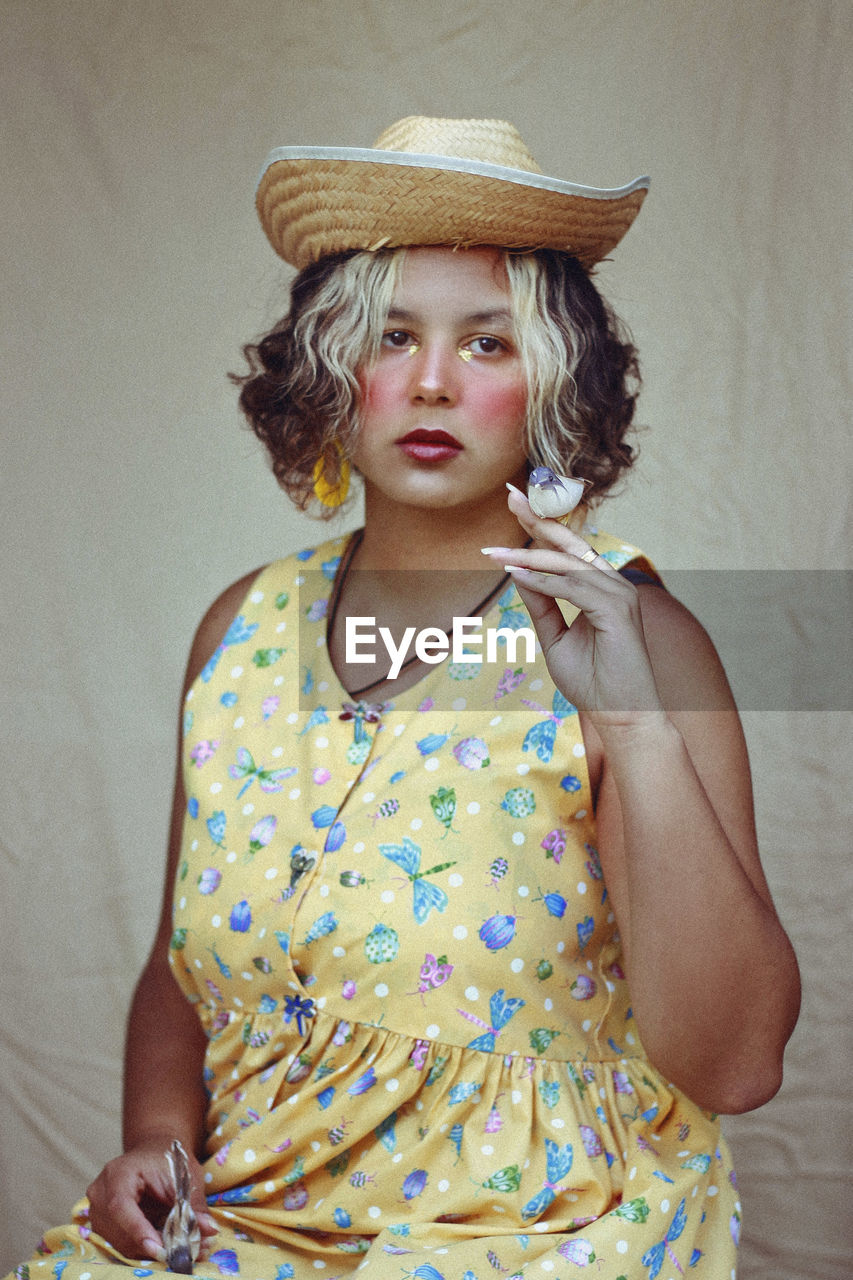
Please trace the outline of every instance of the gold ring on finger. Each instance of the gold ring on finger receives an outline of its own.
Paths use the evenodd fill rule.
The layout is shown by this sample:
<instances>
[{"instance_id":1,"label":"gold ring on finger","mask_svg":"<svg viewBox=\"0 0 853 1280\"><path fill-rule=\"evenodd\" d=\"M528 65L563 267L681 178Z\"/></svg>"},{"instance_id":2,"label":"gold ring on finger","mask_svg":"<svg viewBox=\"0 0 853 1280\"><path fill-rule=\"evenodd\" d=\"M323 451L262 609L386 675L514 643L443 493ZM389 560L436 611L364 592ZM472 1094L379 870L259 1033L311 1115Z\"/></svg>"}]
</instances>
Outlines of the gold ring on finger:
<instances>
[{"instance_id":1,"label":"gold ring on finger","mask_svg":"<svg viewBox=\"0 0 853 1280\"><path fill-rule=\"evenodd\" d=\"M583 562L592 563L597 557L598 553L592 548L588 548L586 552L579 557Z\"/></svg>"}]
</instances>

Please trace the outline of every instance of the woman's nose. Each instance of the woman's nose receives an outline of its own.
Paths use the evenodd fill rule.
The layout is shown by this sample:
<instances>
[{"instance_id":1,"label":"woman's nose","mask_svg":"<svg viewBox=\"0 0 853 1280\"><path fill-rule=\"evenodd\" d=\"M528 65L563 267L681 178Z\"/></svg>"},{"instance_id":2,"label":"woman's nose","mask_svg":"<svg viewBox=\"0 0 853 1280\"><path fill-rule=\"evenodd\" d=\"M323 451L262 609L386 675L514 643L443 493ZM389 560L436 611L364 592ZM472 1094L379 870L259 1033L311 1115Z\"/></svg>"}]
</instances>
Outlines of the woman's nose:
<instances>
[{"instance_id":1,"label":"woman's nose","mask_svg":"<svg viewBox=\"0 0 853 1280\"><path fill-rule=\"evenodd\" d=\"M442 344L424 344L413 353L411 386L413 400L428 404L453 404L457 396L457 380L458 372L455 366L459 364L458 352Z\"/></svg>"}]
</instances>

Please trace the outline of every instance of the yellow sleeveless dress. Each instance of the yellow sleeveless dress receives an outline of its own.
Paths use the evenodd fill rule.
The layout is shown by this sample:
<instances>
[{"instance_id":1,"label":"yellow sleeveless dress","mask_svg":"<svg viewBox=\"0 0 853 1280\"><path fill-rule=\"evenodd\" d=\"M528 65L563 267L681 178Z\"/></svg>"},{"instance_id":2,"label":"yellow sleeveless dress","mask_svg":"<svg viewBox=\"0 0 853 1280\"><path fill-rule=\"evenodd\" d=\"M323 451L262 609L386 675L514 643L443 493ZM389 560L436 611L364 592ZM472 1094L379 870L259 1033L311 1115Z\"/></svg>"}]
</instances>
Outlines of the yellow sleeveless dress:
<instances>
[{"instance_id":1,"label":"yellow sleeveless dress","mask_svg":"<svg viewBox=\"0 0 853 1280\"><path fill-rule=\"evenodd\" d=\"M188 804L170 955L176 980L196 1007L210 1041L204 1071L210 1099L205 1173L208 1201L221 1229L196 1274L263 1280L330 1280L362 1270L374 1280L483 1280L489 1276L563 1280L583 1271L606 1280L672 1280L689 1272L708 1280L734 1277L740 1210L731 1164L716 1121L667 1083L645 1057L634 1026L617 931L597 856L595 825L578 714L553 687L542 662L501 648L500 662L444 661L393 700L356 702L341 688L324 647L328 599L345 539L272 564L257 577L237 617L186 699L184 772ZM97 1280L117 1254L87 1229L85 1201L71 1226L49 1232L28 1274ZM511 585L483 621L515 632L530 622ZM589 539L614 566L650 567L635 549L603 533ZM146 1277L156 1266L136 1263L133 1274Z\"/></svg>"}]
</instances>

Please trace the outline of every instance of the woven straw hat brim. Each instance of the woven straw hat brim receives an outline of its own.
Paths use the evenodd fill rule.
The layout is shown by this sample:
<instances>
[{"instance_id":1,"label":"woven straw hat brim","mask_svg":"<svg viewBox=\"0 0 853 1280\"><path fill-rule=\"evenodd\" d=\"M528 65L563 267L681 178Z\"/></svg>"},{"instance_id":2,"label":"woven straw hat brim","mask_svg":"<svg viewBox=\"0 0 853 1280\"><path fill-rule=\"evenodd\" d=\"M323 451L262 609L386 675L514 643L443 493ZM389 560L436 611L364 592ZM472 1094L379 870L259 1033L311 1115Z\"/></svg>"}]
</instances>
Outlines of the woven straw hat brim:
<instances>
[{"instance_id":1,"label":"woven straw hat brim","mask_svg":"<svg viewBox=\"0 0 853 1280\"><path fill-rule=\"evenodd\" d=\"M625 234L638 213L649 187L649 177L639 177L625 187L610 189L591 188L528 171L456 157L354 148L280 147L269 153L257 187L256 204L261 223L276 253L299 269L331 253L416 245L444 245L463 248L484 245L523 249L552 248L573 253L587 269L608 255Z\"/></svg>"}]
</instances>

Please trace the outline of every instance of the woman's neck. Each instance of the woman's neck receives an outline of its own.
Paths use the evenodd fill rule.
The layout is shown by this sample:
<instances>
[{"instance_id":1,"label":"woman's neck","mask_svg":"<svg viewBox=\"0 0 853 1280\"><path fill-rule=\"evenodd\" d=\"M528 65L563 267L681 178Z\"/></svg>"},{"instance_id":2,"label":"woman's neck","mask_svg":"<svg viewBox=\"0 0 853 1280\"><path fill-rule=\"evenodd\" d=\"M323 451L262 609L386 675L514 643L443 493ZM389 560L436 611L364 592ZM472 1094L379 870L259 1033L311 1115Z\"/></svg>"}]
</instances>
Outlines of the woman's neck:
<instances>
[{"instance_id":1,"label":"woman's neck","mask_svg":"<svg viewBox=\"0 0 853 1280\"><path fill-rule=\"evenodd\" d=\"M439 569L450 570L484 570L481 548L488 545L522 546L525 539L522 529L507 507L504 493L458 507L418 507L394 502L368 489L365 495L365 517L364 532L358 552L358 567L362 569L389 570Z\"/></svg>"},{"instance_id":2,"label":"woman's neck","mask_svg":"<svg viewBox=\"0 0 853 1280\"><path fill-rule=\"evenodd\" d=\"M523 532L500 494L486 503L466 505L465 509L412 507L387 501L382 495L376 502L366 493L365 527L347 549L333 590L328 632L330 657L343 686L354 693L366 686L372 698L398 692L419 680L427 669L422 663L408 661L399 677L389 682L382 680L384 661L373 668L350 664L346 653L344 620L348 615L369 620L374 630L384 626L398 645L409 629L436 627L449 634L455 617L480 616L506 584L506 576L485 561L480 548L490 542L520 547L525 541Z\"/></svg>"}]
</instances>

